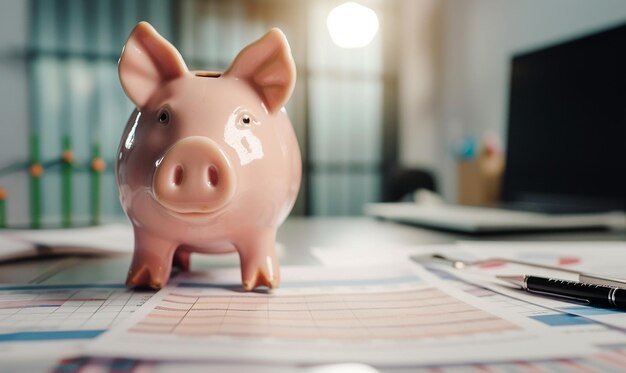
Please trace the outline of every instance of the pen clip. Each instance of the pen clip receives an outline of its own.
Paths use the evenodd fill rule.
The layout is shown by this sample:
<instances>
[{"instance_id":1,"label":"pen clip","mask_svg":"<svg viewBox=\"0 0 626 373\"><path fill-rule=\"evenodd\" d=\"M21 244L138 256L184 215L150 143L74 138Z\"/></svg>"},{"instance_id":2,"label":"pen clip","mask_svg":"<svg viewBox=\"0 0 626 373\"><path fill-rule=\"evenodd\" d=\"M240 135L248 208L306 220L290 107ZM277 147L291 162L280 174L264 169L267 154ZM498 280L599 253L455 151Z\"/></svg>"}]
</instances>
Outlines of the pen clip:
<instances>
[{"instance_id":1,"label":"pen clip","mask_svg":"<svg viewBox=\"0 0 626 373\"><path fill-rule=\"evenodd\" d=\"M596 285L600 285L614 287L622 289L626 289L626 280L618 279L602 276L585 273L579 273L579 281L587 283Z\"/></svg>"}]
</instances>

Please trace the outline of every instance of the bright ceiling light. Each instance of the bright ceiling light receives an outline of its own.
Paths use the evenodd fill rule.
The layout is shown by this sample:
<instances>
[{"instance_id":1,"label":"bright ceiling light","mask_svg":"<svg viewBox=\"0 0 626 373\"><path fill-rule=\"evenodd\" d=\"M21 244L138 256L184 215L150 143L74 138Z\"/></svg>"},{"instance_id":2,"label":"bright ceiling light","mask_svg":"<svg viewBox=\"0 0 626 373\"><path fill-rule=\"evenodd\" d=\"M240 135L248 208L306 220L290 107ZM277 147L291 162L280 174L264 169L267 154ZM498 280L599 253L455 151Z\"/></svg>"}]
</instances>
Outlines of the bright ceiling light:
<instances>
[{"instance_id":1,"label":"bright ceiling light","mask_svg":"<svg viewBox=\"0 0 626 373\"><path fill-rule=\"evenodd\" d=\"M365 6L352 2L347 2L332 9L328 15L327 20L327 25L331 38L336 45L343 48L359 48L367 46L375 36L379 27L378 17L373 10Z\"/></svg>"}]
</instances>

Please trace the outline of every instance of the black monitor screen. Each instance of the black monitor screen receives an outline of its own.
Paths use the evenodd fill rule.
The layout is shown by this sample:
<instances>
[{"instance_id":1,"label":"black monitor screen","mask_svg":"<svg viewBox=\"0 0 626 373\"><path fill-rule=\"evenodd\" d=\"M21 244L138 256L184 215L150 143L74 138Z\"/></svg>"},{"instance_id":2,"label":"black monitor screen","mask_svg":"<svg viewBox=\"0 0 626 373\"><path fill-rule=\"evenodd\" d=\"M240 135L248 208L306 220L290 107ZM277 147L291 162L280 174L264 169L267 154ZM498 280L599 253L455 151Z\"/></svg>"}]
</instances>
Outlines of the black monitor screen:
<instances>
[{"instance_id":1,"label":"black monitor screen","mask_svg":"<svg viewBox=\"0 0 626 373\"><path fill-rule=\"evenodd\" d=\"M574 210L625 210L626 188L626 24L622 26L550 47L514 56L512 60L508 127L507 160L502 197L505 202L518 202L553 207L570 207Z\"/></svg>"}]
</instances>

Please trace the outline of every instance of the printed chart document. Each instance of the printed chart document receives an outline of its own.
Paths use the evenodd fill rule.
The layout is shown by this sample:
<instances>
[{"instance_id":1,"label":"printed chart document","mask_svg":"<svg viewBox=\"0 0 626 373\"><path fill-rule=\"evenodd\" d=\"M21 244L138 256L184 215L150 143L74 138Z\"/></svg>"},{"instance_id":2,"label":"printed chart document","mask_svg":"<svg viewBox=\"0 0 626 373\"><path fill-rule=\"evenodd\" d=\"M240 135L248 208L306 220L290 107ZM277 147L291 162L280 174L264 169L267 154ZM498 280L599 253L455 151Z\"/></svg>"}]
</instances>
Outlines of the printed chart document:
<instances>
[{"instance_id":1,"label":"printed chart document","mask_svg":"<svg viewBox=\"0 0 626 373\"><path fill-rule=\"evenodd\" d=\"M492 305L486 307L481 300L449 287L416 265L398 266L389 267L341 268L307 267L283 267L281 288L272 291L241 292L239 269L216 270L202 274L183 276L154 295L141 309L93 342L88 349L89 354L97 356L118 356L154 359L186 359L252 362L310 363L315 364L354 361L382 366L493 361L581 356L596 350L590 345L566 338L540 322L504 311Z\"/></svg>"},{"instance_id":2,"label":"printed chart document","mask_svg":"<svg viewBox=\"0 0 626 373\"><path fill-rule=\"evenodd\" d=\"M476 259L503 258L521 260L527 262L542 264L616 278L626 278L626 273L623 268L626 261L626 242L497 242L458 242L458 248L467 253ZM496 271L512 265L502 262L495 262L490 265L481 266L485 269ZM535 269L526 267L521 269L537 271Z\"/></svg>"},{"instance_id":3,"label":"printed chart document","mask_svg":"<svg viewBox=\"0 0 626 373\"><path fill-rule=\"evenodd\" d=\"M626 243L614 242L534 243L495 242L489 243L474 242L470 243L461 243L458 248L477 259L482 259L498 257L542 264L617 278L624 278L623 263L626 263ZM617 328L626 331L626 312L620 310L606 309L583 305L526 292L506 282L494 278L498 275L516 275L525 274L558 278L577 281L579 276L573 274L531 267L519 264L495 261L479 266L474 266L464 270L448 270L454 275L467 281L487 287L502 294L558 311L574 315Z\"/></svg>"},{"instance_id":4,"label":"printed chart document","mask_svg":"<svg viewBox=\"0 0 626 373\"><path fill-rule=\"evenodd\" d=\"M452 245L443 245L385 248L316 248L312 250L316 258L326 266L355 265L377 261L381 263L390 263L406 261L412 255L422 255L438 253L451 258L469 261L486 260L480 264L469 266L464 269L455 269L444 265L436 267L464 280L490 289L499 293L558 312L577 316L626 331L626 312L618 310L597 308L529 293L496 278L497 275L516 275L525 274L579 281L578 275L555 269L540 268L506 261L515 260L569 270L577 271L617 278L626 279L623 268L626 261L626 242L491 242L467 241ZM428 267L435 267L433 263Z\"/></svg>"},{"instance_id":5,"label":"printed chart document","mask_svg":"<svg viewBox=\"0 0 626 373\"><path fill-rule=\"evenodd\" d=\"M122 284L77 284L75 285L32 285L0 286L0 361L27 357L32 359L43 358L57 358L79 354L85 343L93 339L140 308L155 292L140 292L130 291Z\"/></svg>"},{"instance_id":6,"label":"printed chart document","mask_svg":"<svg viewBox=\"0 0 626 373\"><path fill-rule=\"evenodd\" d=\"M497 363L480 363L472 366L476 371L507 372L526 371L530 372L603 371L622 371L626 364L626 332L609 326L608 320L624 313L603 309L593 308L536 296L504 286L496 285L492 272L510 271L519 273L529 270L513 264L493 261L469 270L454 269L442 266L432 267L430 271L449 285L470 296L481 299L485 304L495 306L524 317L538 321L564 334L564 339L584 340L598 347L601 351L583 357ZM526 243L500 244L473 242L466 244L473 246L466 251L466 245L435 245L427 246L370 248L354 247L322 247L312 250L317 259L328 266L357 265L361 263L396 263L409 260L409 256L439 253L455 259L473 260L500 257L530 261L554 266L611 272L616 265L613 260L619 261L625 249L624 244L568 243ZM459 366L437 365L437 372L459 372ZM595 251L590 248L600 249L609 257L608 261L589 255ZM470 277L471 282L462 279L474 271L484 272L482 277ZM586 314L596 320L575 315L572 311ZM498 293L486 287L497 287Z\"/></svg>"},{"instance_id":7,"label":"printed chart document","mask_svg":"<svg viewBox=\"0 0 626 373\"><path fill-rule=\"evenodd\" d=\"M530 293L504 281L493 278L494 274L494 270L479 269L472 269L460 271L453 271L448 268L441 267L442 270L447 271L458 278L473 284L481 286L503 295L559 312L580 317L594 322L603 324L620 330L626 333L626 312L620 310L594 307L561 300L557 298L542 296L534 293ZM519 269L512 269L520 266L512 264L497 270L497 274L508 274L512 272L520 273Z\"/></svg>"}]
</instances>

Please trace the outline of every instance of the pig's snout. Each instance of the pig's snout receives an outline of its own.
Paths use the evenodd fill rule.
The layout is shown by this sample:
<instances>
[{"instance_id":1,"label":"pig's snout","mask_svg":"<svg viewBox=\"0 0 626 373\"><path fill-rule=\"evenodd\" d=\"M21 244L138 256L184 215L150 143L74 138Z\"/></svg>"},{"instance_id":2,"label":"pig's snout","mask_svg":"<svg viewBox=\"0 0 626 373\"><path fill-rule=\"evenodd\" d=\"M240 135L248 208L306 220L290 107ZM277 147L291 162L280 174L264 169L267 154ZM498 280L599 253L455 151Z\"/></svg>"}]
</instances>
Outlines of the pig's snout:
<instances>
[{"instance_id":1,"label":"pig's snout","mask_svg":"<svg viewBox=\"0 0 626 373\"><path fill-rule=\"evenodd\" d=\"M165 207L175 212L184 214L207 213L214 211L225 205L231 198L235 189L235 176L232 168L226 156L217 144L208 138L200 136L191 136L178 141L168 149L161 161L158 165L154 176L153 187L154 194L158 202Z\"/></svg>"}]
</instances>

